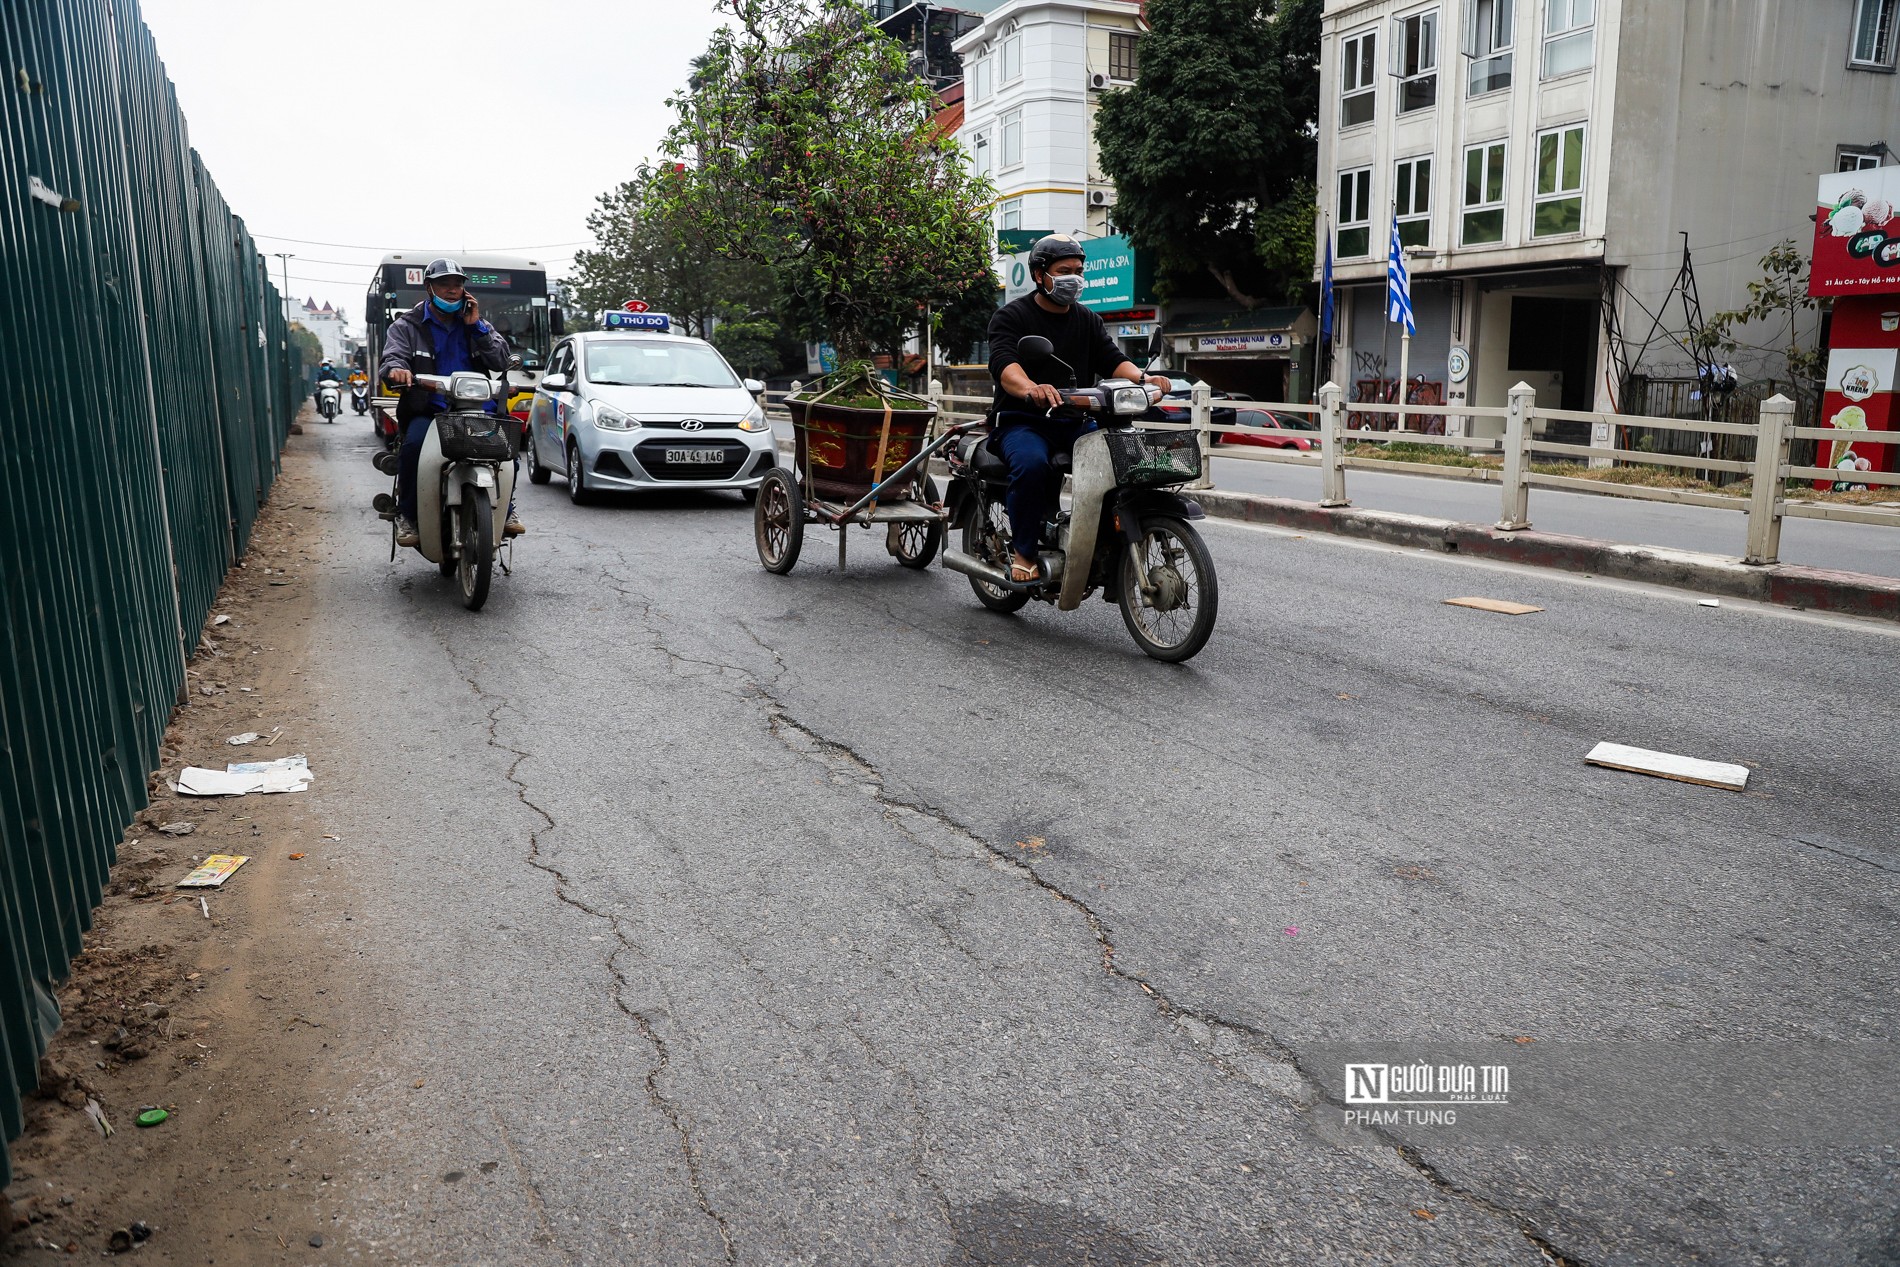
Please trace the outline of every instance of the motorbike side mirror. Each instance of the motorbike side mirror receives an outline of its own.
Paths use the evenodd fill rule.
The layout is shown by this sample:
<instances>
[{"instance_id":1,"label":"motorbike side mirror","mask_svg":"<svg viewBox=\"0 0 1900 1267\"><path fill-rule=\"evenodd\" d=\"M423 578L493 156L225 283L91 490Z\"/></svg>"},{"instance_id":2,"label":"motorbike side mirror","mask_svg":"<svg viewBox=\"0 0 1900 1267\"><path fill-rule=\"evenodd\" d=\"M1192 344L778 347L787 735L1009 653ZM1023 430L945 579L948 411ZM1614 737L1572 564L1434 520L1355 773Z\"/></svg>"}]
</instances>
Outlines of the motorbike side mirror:
<instances>
[{"instance_id":1,"label":"motorbike side mirror","mask_svg":"<svg viewBox=\"0 0 1900 1267\"><path fill-rule=\"evenodd\" d=\"M550 333L554 336L559 337L565 335L565 315L563 309L556 307L550 307L549 312Z\"/></svg>"},{"instance_id":2,"label":"motorbike side mirror","mask_svg":"<svg viewBox=\"0 0 1900 1267\"><path fill-rule=\"evenodd\" d=\"M514 370L519 370L523 368L524 361L522 356L518 353L514 353L509 356L507 362L507 368Z\"/></svg>"},{"instance_id":3,"label":"motorbike side mirror","mask_svg":"<svg viewBox=\"0 0 1900 1267\"><path fill-rule=\"evenodd\" d=\"M1039 382L1053 380L1056 387L1073 386L1076 380L1074 370L1063 361L1055 356L1052 342L1045 337L1032 335L1021 338L1017 344L1017 355L1031 376Z\"/></svg>"}]
</instances>

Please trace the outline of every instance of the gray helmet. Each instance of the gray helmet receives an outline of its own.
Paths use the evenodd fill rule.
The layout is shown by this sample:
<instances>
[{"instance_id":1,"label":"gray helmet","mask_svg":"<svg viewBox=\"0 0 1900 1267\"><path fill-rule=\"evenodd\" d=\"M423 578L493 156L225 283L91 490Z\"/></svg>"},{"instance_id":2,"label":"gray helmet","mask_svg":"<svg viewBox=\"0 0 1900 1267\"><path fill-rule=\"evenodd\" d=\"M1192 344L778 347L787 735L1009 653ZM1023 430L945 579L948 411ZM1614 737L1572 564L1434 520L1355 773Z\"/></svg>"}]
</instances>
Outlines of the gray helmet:
<instances>
[{"instance_id":1,"label":"gray helmet","mask_svg":"<svg viewBox=\"0 0 1900 1267\"><path fill-rule=\"evenodd\" d=\"M1037 240L1031 248L1028 263L1030 271L1046 270L1055 263L1066 258L1086 259L1086 254L1080 243L1075 239L1066 235L1052 234Z\"/></svg>"},{"instance_id":2,"label":"gray helmet","mask_svg":"<svg viewBox=\"0 0 1900 1267\"><path fill-rule=\"evenodd\" d=\"M456 261L450 258L443 257L432 260L426 267L424 275L425 284L451 277L466 283L467 275Z\"/></svg>"}]
</instances>

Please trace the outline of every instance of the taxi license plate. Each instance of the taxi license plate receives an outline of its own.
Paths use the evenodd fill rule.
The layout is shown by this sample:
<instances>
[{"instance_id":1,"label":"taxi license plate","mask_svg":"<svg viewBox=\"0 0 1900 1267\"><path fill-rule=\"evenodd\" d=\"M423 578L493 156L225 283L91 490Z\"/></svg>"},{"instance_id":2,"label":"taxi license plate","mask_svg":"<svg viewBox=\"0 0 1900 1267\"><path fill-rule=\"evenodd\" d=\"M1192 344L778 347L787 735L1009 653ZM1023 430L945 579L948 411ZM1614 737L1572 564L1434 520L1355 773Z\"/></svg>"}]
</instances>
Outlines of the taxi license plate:
<instances>
[{"instance_id":1,"label":"taxi license plate","mask_svg":"<svg viewBox=\"0 0 1900 1267\"><path fill-rule=\"evenodd\" d=\"M722 449L688 449L670 448L665 450L665 459L668 464L718 464L724 461L726 455Z\"/></svg>"}]
</instances>

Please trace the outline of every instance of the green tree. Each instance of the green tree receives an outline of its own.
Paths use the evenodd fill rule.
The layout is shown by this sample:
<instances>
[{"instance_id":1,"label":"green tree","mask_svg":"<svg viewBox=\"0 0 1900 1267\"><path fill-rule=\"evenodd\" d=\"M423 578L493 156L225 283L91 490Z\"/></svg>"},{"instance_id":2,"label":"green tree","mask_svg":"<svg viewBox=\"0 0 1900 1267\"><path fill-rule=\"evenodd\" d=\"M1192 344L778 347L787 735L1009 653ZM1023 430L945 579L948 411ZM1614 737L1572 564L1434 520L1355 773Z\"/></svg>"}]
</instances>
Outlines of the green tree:
<instances>
[{"instance_id":1,"label":"green tree","mask_svg":"<svg viewBox=\"0 0 1900 1267\"><path fill-rule=\"evenodd\" d=\"M670 162L645 173L656 215L688 227L696 249L767 267L778 283L786 325L809 338L831 340L851 359L877 349L895 354L929 309L951 309L975 287L993 294L987 184L971 176L957 149L933 128L934 95L908 71L904 49L870 25L855 0L717 0L717 8L733 22L716 35L686 88L671 101L677 116L663 147Z\"/></svg>"},{"instance_id":2,"label":"green tree","mask_svg":"<svg viewBox=\"0 0 1900 1267\"><path fill-rule=\"evenodd\" d=\"M1230 299L1246 307L1296 294L1311 283L1315 197L1311 177L1316 161L1321 0L1152 0L1146 9L1152 29L1142 42L1140 78L1133 86L1104 98L1097 116L1096 134L1104 170L1117 186L1113 225L1157 261L1159 280L1168 290L1192 289L1195 277L1210 277Z\"/></svg>"},{"instance_id":3,"label":"green tree","mask_svg":"<svg viewBox=\"0 0 1900 1267\"><path fill-rule=\"evenodd\" d=\"M1766 356L1771 372L1779 361L1784 371L1763 376L1788 379L1798 391L1817 397L1827 358L1825 348L1803 346L1801 313L1817 309L1818 302L1808 292L1809 260L1794 240L1784 240L1759 259L1762 277L1747 284L1749 300L1737 309L1718 312L1708 320L1698 339L1704 349L1719 349L1733 356L1741 348ZM1747 343L1739 337L1738 329L1761 322L1763 333L1775 343Z\"/></svg>"},{"instance_id":4,"label":"green tree","mask_svg":"<svg viewBox=\"0 0 1900 1267\"><path fill-rule=\"evenodd\" d=\"M287 328L288 343L298 353L307 372L312 371L320 364L323 358L322 344L318 337L301 323L291 322Z\"/></svg>"}]
</instances>

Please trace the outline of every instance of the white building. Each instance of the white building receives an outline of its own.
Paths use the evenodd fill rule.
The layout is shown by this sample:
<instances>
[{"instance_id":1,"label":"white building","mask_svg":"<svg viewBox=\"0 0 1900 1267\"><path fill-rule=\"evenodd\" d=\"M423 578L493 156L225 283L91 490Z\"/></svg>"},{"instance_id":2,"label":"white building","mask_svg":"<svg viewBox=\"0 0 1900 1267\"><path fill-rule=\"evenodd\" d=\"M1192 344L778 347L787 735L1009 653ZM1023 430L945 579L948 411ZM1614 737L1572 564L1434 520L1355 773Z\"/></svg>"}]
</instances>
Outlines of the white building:
<instances>
[{"instance_id":1,"label":"white building","mask_svg":"<svg viewBox=\"0 0 1900 1267\"><path fill-rule=\"evenodd\" d=\"M324 357L339 366L346 366L359 341L348 333L344 311L334 308L327 300L320 306L310 297L300 303L290 298L284 299L286 321L301 325L317 337L322 347Z\"/></svg>"},{"instance_id":2,"label":"white building","mask_svg":"<svg viewBox=\"0 0 1900 1267\"><path fill-rule=\"evenodd\" d=\"M1094 137L1094 118L1102 94L1132 83L1138 71L1141 5L1133 0L1009 0L984 15L981 25L954 42L963 64L964 118L958 134L977 172L988 177L998 190L993 212L996 230L1029 237L1054 231L1101 244L1103 280L1116 275L1114 308L1095 304L1131 352L1146 345L1159 313L1132 283L1138 266L1129 261L1125 279L1115 273L1109 257L1133 260L1125 242L1111 238L1108 217L1116 192L1102 171ZM998 266L1008 300L1027 292L1026 242L1022 251L999 255ZM1091 282L1099 275L1091 255Z\"/></svg>"},{"instance_id":3,"label":"white building","mask_svg":"<svg viewBox=\"0 0 1900 1267\"><path fill-rule=\"evenodd\" d=\"M1352 398L1398 376L1398 331L1384 320L1385 257L1394 220L1410 256L1417 327L1409 367L1454 403L1502 405L1512 384L1528 380L1545 406L1642 412L1643 400L1619 401L1631 374L1692 375L1693 357L1669 335L1688 329L1677 282L1686 230L1703 314L1741 306L1762 254L1781 240L1809 241L1816 176L1843 166L1891 163L1900 132L1900 83L1895 74L1895 0L1327 0L1324 13L1318 162L1324 227L1336 234L1339 323L1332 374Z\"/></svg>"}]
</instances>

